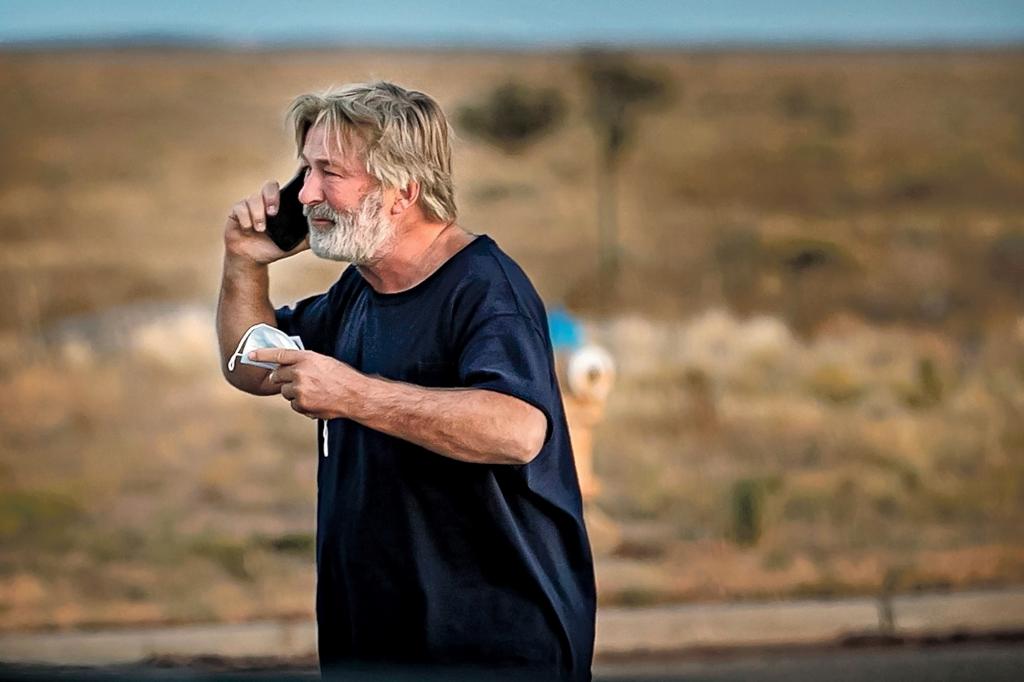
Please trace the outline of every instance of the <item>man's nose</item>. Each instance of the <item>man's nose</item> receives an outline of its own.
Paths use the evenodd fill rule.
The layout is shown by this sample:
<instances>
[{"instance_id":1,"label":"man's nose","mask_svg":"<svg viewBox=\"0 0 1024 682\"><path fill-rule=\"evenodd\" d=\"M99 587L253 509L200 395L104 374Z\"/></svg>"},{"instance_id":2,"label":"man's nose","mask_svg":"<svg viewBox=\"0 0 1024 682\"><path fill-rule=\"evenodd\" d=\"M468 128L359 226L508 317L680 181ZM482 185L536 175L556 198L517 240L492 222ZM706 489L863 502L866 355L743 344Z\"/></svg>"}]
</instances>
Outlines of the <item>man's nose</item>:
<instances>
[{"instance_id":1,"label":"man's nose","mask_svg":"<svg viewBox=\"0 0 1024 682\"><path fill-rule=\"evenodd\" d=\"M316 173L312 171L307 173L298 195L298 199L302 204L307 206L322 203L324 199L323 197L321 183L316 177Z\"/></svg>"}]
</instances>

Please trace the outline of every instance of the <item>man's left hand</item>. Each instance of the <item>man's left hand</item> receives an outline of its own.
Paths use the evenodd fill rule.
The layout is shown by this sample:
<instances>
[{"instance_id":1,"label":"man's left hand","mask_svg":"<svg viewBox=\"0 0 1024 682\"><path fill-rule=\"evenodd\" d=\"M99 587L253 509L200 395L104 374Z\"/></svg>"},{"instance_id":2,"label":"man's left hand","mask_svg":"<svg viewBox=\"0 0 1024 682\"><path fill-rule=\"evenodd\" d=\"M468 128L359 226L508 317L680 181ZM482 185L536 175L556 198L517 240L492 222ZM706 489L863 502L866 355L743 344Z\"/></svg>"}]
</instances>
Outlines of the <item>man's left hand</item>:
<instances>
[{"instance_id":1,"label":"man's left hand","mask_svg":"<svg viewBox=\"0 0 1024 682\"><path fill-rule=\"evenodd\" d=\"M251 360L276 363L281 366L270 372L269 383L279 386L283 397L290 402L292 409L310 418L329 419L345 416L344 406L357 397L356 383L364 376L348 365L328 356L305 350L275 349L259 349L248 354Z\"/></svg>"}]
</instances>

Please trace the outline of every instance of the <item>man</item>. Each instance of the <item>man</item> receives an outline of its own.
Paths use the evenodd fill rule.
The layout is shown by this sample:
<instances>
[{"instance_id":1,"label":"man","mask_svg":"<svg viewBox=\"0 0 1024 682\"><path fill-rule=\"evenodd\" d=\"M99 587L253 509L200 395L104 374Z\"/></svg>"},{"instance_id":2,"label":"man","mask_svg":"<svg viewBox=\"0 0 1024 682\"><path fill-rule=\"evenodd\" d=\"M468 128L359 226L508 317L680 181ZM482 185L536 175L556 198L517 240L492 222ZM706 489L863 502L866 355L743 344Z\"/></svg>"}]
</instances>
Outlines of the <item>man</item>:
<instances>
[{"instance_id":1,"label":"man","mask_svg":"<svg viewBox=\"0 0 1024 682\"><path fill-rule=\"evenodd\" d=\"M273 372L242 364L224 375L237 388L258 395L280 394L298 412L318 420L317 620L321 670L382 664L462 671L504 671L533 678L589 679L594 635L595 592L592 561L543 305L523 271L487 236L471 234L456 224L448 124L438 104L427 95L380 81L297 98L289 111L306 177L299 197L310 225L307 242L284 254L265 234L266 217L278 210L278 186L273 182L233 207L225 228L224 274L217 316L221 353L226 362L246 328L261 321L301 338L306 350L257 350L252 359L280 364ZM319 257L351 263L328 292L275 310L268 299L268 264L309 248Z\"/></svg>"}]
</instances>

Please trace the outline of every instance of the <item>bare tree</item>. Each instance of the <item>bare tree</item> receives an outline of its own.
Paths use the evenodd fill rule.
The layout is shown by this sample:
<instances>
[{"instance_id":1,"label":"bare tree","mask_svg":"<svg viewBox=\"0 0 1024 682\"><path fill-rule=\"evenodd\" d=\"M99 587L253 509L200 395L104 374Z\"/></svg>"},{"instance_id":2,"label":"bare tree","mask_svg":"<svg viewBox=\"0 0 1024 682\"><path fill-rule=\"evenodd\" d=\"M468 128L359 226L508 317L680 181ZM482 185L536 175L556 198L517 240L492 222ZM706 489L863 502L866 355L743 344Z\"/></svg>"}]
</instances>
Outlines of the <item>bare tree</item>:
<instances>
[{"instance_id":1,"label":"bare tree","mask_svg":"<svg viewBox=\"0 0 1024 682\"><path fill-rule=\"evenodd\" d=\"M608 287L617 275L620 263L620 253L618 221L618 173L623 153L633 139L639 126L638 117L642 111L654 109L669 102L669 91L666 80L657 74L634 65L626 54L606 51L585 51L581 59L581 69L589 102L588 113L598 140L600 159L597 181L597 193L599 248L599 269L602 286Z\"/></svg>"}]
</instances>

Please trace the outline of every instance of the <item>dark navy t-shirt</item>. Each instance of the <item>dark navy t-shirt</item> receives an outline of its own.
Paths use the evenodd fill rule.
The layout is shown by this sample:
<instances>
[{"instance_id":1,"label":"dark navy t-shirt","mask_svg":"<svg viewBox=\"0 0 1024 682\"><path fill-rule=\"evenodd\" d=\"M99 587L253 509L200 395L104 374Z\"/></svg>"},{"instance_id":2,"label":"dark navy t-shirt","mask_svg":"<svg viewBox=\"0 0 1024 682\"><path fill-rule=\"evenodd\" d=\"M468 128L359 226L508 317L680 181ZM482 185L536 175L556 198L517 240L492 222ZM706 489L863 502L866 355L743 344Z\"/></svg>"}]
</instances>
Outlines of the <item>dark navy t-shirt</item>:
<instances>
[{"instance_id":1,"label":"dark navy t-shirt","mask_svg":"<svg viewBox=\"0 0 1024 682\"><path fill-rule=\"evenodd\" d=\"M414 288L395 294L379 294L350 266L328 292L277 310L277 325L288 334L299 334L306 348L336 358L365 373L427 387L472 387L513 395L539 408L549 421L545 444L536 458L526 465L490 465L457 461L343 418L319 423L317 562L317 611L319 650L322 668L370 663L522 669L568 679L589 679L594 639L595 589L592 558L582 516L582 505L542 302L523 271L485 234L475 239Z\"/></svg>"}]
</instances>

